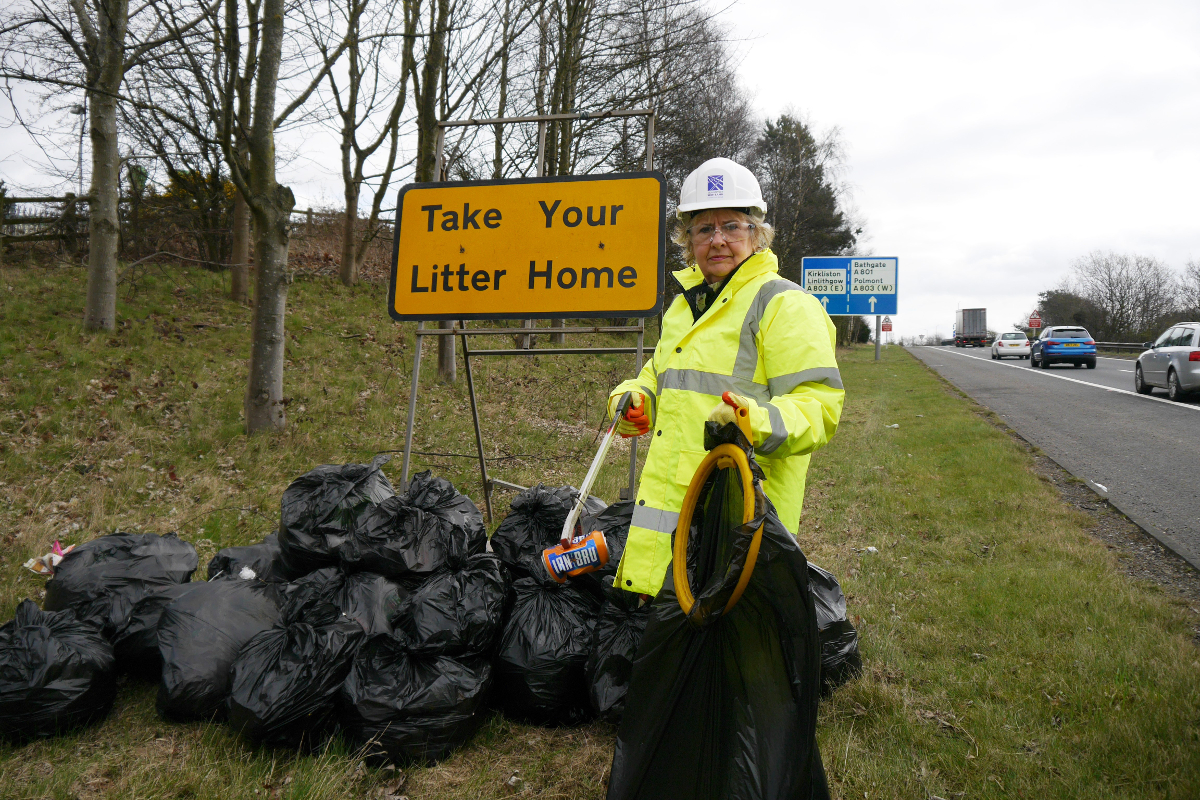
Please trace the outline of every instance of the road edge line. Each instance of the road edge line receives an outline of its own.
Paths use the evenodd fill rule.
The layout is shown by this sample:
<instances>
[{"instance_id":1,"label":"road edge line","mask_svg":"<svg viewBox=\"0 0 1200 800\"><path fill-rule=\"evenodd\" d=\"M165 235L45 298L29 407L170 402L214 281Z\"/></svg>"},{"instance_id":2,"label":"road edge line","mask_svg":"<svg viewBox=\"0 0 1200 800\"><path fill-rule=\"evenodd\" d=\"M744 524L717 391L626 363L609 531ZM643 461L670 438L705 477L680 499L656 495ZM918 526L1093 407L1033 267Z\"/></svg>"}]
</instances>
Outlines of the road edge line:
<instances>
[{"instance_id":1,"label":"road edge line","mask_svg":"<svg viewBox=\"0 0 1200 800\"><path fill-rule=\"evenodd\" d=\"M1194 406L1150 395L1144 395L1128 390L1111 387L1054 374L1046 370L1032 367L1032 361L1028 367L1017 364L1013 364L999 361L998 365L1013 368L1021 369L1032 374L1055 378L1107 391L1128 395L1135 398L1159 402L1175 408L1200 411L1200 406ZM986 360L963 353L950 352L949 354L980 361Z\"/></svg>"},{"instance_id":2,"label":"road edge line","mask_svg":"<svg viewBox=\"0 0 1200 800\"><path fill-rule=\"evenodd\" d=\"M994 424L1000 425L1068 473L1083 482L1087 489L1107 503L1167 550L1194 568L1200 571L1200 554L1193 553L1164 531L1157 530L1143 515L1129 512L1110 497L1108 492L1101 493L1094 482L1082 475L1052 456L1038 445L1030 441L992 409L966 392L947 377L938 372L930 365L913 353L909 354L937 377L979 406L987 410L995 417ZM1136 397L1158 400L1177 407L1188 408L1197 408L1190 406L1185 406L1169 401L1129 392L1125 392ZM1111 391L1123 392L1125 391L1088 383L1069 378L1062 377L1062 379ZM1040 375L1042 370L1031 370ZM954 353L970 358L964 354ZM1018 365L1004 364L1013 367Z\"/></svg>"}]
</instances>

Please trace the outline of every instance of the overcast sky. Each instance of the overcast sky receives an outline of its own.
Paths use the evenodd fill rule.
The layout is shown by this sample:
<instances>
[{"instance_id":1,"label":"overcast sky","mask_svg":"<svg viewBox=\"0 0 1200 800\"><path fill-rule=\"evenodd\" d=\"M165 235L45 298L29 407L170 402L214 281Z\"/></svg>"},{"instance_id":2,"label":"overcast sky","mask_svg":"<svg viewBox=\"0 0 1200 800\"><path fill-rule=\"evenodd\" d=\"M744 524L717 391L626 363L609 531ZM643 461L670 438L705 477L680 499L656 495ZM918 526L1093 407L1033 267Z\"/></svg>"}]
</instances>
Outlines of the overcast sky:
<instances>
[{"instance_id":1,"label":"overcast sky","mask_svg":"<svg viewBox=\"0 0 1200 800\"><path fill-rule=\"evenodd\" d=\"M1003 331L1034 307L1038 291L1060 284L1074 259L1099 248L1156 256L1177 269L1200 251L1200 2L1045 2L946 2L739 0L723 15L742 59L741 76L760 113L773 117L791 108L819 130L838 127L847 156L845 178L868 235L869 253L899 257L900 314L895 317L896 335L950 333L956 307L988 307L990 327ZM337 143L310 136L281 178L293 185L300 207L338 204L340 185L335 163L318 152ZM39 187L38 153L17 129L0 130L0 172L18 185ZM68 130L78 119L63 113L57 125Z\"/></svg>"},{"instance_id":2,"label":"overcast sky","mask_svg":"<svg viewBox=\"0 0 1200 800\"><path fill-rule=\"evenodd\" d=\"M928 2L740 0L725 18L749 38L741 73L761 112L773 116L791 106L818 128L839 127L848 157L846 177L868 232L870 253L899 257L897 335L950 333L956 307L987 307L990 327L1003 331L1034 307L1038 291L1059 284L1076 258L1096 249L1134 252L1157 257L1177 269L1200 250L1200 2L1027 2Z\"/></svg>"}]
</instances>

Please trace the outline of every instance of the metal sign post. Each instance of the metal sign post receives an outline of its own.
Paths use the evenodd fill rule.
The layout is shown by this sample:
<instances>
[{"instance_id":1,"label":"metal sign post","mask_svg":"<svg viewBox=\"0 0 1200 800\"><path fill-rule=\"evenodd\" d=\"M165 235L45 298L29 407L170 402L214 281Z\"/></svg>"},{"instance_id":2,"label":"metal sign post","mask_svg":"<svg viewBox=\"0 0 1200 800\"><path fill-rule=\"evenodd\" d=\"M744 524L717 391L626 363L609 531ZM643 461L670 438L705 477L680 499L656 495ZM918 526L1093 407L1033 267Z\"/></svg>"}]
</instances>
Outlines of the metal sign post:
<instances>
[{"instance_id":1,"label":"metal sign post","mask_svg":"<svg viewBox=\"0 0 1200 800\"><path fill-rule=\"evenodd\" d=\"M619 110L593 114L579 113L438 122L436 176L443 176L444 131L450 127L538 123L537 177L529 179L411 184L401 190L396 209L394 256L388 310L395 319L418 320L404 449L402 487L408 484L419 381L422 338L429 336L461 336L486 515L492 520L491 493L495 487L523 490L522 486L488 476L471 363L472 357L495 356L635 354L639 370L644 358L645 317L658 314L663 302L665 263L663 176L653 172L654 110ZM646 173L542 178L547 125L553 121L632 117L647 116ZM532 327L533 318L638 317L637 326L555 327L553 339L584 333L636 333L637 347L530 348L528 335L519 349L470 349L469 336L507 336ZM467 320L522 319L523 328L467 328ZM631 440L629 487L622 490L622 499L632 499L636 484L637 440ZM425 320L459 319L456 327L424 329Z\"/></svg>"}]
</instances>

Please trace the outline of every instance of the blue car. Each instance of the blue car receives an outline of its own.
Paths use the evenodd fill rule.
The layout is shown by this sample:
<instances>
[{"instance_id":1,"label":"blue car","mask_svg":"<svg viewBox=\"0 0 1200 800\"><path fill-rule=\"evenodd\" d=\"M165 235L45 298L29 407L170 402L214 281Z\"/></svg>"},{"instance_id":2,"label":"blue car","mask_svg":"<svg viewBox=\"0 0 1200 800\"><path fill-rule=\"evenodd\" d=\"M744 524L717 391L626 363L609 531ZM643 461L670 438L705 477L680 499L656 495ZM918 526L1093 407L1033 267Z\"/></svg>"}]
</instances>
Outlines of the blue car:
<instances>
[{"instance_id":1,"label":"blue car","mask_svg":"<svg viewBox=\"0 0 1200 800\"><path fill-rule=\"evenodd\" d=\"M1096 348L1094 340L1084 328L1076 326L1054 326L1044 329L1041 335L1031 346L1031 366L1046 369L1053 363L1072 363L1076 368L1085 366L1090 369L1096 368Z\"/></svg>"}]
</instances>

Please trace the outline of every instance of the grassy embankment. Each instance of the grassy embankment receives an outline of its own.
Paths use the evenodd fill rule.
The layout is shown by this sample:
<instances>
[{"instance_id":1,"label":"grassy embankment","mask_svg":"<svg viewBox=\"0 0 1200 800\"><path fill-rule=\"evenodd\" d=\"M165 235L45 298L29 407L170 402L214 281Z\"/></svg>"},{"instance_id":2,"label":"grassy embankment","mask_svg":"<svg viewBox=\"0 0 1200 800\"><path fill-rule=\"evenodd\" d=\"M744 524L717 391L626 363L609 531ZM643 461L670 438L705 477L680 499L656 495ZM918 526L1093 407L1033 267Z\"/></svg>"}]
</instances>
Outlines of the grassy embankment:
<instances>
[{"instance_id":1,"label":"grassy embankment","mask_svg":"<svg viewBox=\"0 0 1200 800\"><path fill-rule=\"evenodd\" d=\"M1060 503L1017 445L899 348L889 348L881 365L864 349L841 354L848 404L836 441L813 459L802 539L809 557L841 577L861 632L867 673L821 707L821 744L835 797L955 798L1194 797L1200 795L1200 655L1190 640L1187 611L1152 587L1133 584L1116 572L1112 555L1086 535L1087 518ZM255 540L275 524L279 497L289 480L317 463L368 459L377 451L400 448L413 344L411 329L386 320L382 288L300 279L292 286L287 380L292 426L283 434L245 438L239 418L246 366L249 311L219 298L219 280L205 272L154 269L121 291L120 330L90 337L78 329L84 282L81 270L0 270L0 356L0 619L7 620L19 599L38 596L43 582L19 566L54 541L79 542L111 530L176 531L201 547L203 564L216 547ZM392 773L358 769L354 754L338 744L315 759L248 747L221 725L164 723L155 716L153 687L129 684L106 722L75 734L16 748L0 745L0 797L365 797L395 782ZM476 367L486 442L496 475L518 483L579 481L586 469L607 388L632 370L629 356L486 360ZM495 716L467 748L434 768L408 770L405 793L414 799L511 796L515 791L502 782L518 770L527 797L602 798L614 731L603 724L561 732L516 725ZM470 455L474 447L465 388L438 386L427 357L417 450ZM431 466L478 499L476 466L470 458L419 456L417 467ZM617 452L598 492L614 498L625 469Z\"/></svg>"}]
</instances>

